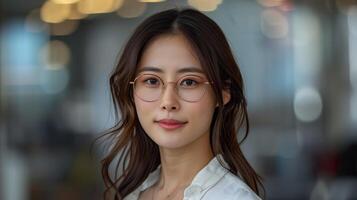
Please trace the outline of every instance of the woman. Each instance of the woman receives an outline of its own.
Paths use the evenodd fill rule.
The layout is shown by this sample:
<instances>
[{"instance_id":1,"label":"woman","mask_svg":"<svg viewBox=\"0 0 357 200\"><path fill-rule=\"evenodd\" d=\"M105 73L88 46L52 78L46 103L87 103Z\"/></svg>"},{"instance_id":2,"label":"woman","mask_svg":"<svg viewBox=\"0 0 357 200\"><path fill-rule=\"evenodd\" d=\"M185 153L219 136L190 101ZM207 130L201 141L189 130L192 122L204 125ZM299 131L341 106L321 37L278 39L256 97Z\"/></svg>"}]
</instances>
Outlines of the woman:
<instances>
[{"instance_id":1,"label":"woman","mask_svg":"<svg viewBox=\"0 0 357 200\"><path fill-rule=\"evenodd\" d=\"M245 200L258 199L262 186L260 178L247 161L241 152L237 137L238 130L244 126L246 130L243 139L247 136L249 128L246 100L243 91L243 79L223 33L215 22L200 12L192 9L177 10L171 9L154 15L148 18L137 27L124 48L118 64L110 79L110 85L116 112L121 118L118 123L108 134L114 139L109 153L102 161L102 173L106 187L104 198L129 200L194 199L240 199ZM115 177L110 176L109 169L112 164L116 164Z\"/></svg>"}]
</instances>

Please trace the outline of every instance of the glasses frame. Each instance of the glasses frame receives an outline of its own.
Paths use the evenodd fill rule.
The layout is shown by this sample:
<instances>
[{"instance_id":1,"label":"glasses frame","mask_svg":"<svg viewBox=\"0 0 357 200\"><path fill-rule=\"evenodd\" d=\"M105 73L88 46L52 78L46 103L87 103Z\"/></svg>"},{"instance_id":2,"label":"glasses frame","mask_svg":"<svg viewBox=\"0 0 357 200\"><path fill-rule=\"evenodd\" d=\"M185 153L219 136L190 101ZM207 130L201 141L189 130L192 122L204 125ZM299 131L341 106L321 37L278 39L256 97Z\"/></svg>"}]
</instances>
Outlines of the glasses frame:
<instances>
[{"instance_id":1,"label":"glasses frame","mask_svg":"<svg viewBox=\"0 0 357 200\"><path fill-rule=\"evenodd\" d=\"M133 90L135 95L142 100L146 102L154 102L159 100L164 92L168 84L175 84L175 86L174 88L178 97L182 100L188 102L197 102L201 100L206 93L207 89L205 86L202 96L197 100L195 101L189 101L181 97L178 92L178 83L183 79L186 77L190 76L194 76L192 75L185 75L179 78L175 81L166 82L164 81L157 75L149 73L145 73L138 75L134 80L129 82L129 84L133 86ZM163 85L161 89L161 92L157 99L148 101L137 95L135 91L135 81L143 75L151 75L156 77L160 80ZM206 81L202 81L204 82L199 82L199 84L211 85L214 82Z\"/></svg>"}]
</instances>

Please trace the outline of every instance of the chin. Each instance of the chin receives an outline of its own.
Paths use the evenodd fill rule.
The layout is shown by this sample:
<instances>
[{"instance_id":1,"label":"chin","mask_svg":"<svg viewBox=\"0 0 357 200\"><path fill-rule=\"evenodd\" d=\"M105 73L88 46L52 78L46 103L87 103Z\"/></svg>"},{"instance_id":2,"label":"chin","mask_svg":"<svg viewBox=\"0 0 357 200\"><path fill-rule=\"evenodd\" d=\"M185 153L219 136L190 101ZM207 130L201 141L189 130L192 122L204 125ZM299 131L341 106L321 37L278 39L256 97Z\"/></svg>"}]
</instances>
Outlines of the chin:
<instances>
[{"instance_id":1,"label":"chin","mask_svg":"<svg viewBox=\"0 0 357 200\"><path fill-rule=\"evenodd\" d=\"M170 139L170 141L165 141L161 140L156 142L155 140L155 142L160 148L173 149L175 149L183 147L188 144L181 142L180 142L176 139Z\"/></svg>"},{"instance_id":2,"label":"chin","mask_svg":"<svg viewBox=\"0 0 357 200\"><path fill-rule=\"evenodd\" d=\"M178 149L183 147L185 145L159 145L159 148L168 149L173 150Z\"/></svg>"}]
</instances>

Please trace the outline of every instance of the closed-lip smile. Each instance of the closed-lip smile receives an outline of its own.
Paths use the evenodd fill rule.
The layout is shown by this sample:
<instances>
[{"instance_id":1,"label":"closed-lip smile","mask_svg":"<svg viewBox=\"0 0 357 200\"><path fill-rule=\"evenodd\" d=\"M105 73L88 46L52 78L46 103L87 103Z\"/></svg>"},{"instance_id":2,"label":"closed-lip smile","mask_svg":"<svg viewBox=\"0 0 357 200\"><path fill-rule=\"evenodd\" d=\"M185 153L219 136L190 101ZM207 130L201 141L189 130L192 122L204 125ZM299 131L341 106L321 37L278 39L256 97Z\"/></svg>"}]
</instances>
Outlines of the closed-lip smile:
<instances>
[{"instance_id":1,"label":"closed-lip smile","mask_svg":"<svg viewBox=\"0 0 357 200\"><path fill-rule=\"evenodd\" d=\"M173 130L183 127L187 122L188 121L184 122L186 121L181 121L173 119L163 119L155 121L156 122L160 125L159 126L167 130Z\"/></svg>"}]
</instances>

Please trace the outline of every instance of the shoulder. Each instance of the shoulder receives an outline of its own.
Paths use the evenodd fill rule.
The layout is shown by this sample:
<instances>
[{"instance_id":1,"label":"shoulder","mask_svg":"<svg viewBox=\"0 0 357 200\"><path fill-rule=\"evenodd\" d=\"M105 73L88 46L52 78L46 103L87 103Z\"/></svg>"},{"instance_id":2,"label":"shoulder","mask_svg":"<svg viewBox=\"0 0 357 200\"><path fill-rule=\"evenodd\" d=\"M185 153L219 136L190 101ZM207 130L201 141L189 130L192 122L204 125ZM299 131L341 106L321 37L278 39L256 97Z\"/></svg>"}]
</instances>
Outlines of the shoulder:
<instances>
[{"instance_id":1,"label":"shoulder","mask_svg":"<svg viewBox=\"0 0 357 200\"><path fill-rule=\"evenodd\" d=\"M237 200L258 200L262 199L258 196L257 196L255 192L251 190L249 186L240 179L240 178L233 174L229 172L228 172L209 190L208 190L206 195L204 196L211 197L216 196L212 199L218 198L216 199ZM210 199L212 198L207 198Z\"/></svg>"}]
</instances>

